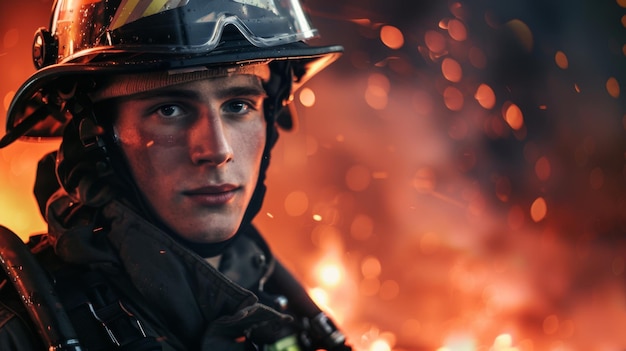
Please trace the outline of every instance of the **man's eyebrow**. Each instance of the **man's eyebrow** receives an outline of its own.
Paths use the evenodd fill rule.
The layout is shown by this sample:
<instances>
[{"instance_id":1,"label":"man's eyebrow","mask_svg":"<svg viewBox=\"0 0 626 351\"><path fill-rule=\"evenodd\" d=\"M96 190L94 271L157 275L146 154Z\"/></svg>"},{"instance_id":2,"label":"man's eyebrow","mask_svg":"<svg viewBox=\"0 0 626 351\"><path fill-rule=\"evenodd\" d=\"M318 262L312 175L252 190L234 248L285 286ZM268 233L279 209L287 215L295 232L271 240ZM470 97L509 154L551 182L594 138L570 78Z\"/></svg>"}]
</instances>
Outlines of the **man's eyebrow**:
<instances>
[{"instance_id":1,"label":"man's eyebrow","mask_svg":"<svg viewBox=\"0 0 626 351\"><path fill-rule=\"evenodd\" d=\"M218 98L222 99L230 97L243 96L264 96L262 97L268 96L266 92L263 88L255 86L231 86L233 87L228 87L224 89L219 90L216 94Z\"/></svg>"}]
</instances>

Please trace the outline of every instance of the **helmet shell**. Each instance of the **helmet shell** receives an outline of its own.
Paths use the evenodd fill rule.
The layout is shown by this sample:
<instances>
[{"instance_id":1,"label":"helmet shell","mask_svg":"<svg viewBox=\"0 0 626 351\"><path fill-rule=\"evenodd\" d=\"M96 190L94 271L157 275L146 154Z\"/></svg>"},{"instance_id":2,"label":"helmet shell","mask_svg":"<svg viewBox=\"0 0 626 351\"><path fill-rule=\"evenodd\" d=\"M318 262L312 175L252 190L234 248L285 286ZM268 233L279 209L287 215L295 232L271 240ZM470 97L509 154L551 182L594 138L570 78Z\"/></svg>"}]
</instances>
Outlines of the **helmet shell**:
<instances>
[{"instance_id":1,"label":"helmet shell","mask_svg":"<svg viewBox=\"0 0 626 351\"><path fill-rule=\"evenodd\" d=\"M54 5L49 29L41 28L36 32L33 44L33 60L37 70L17 91L7 111L7 133L0 141L1 148L21 137L50 137L61 136L64 127L72 116L62 111L64 97L78 87L84 89L86 85L77 85L76 82L88 82L102 75L177 69L202 66L243 64L260 61L288 60L291 64L294 90L340 56L343 50L341 46L310 46L304 42L317 36L317 30L313 29L298 0L57 0ZM285 127L294 122L286 121Z\"/></svg>"}]
</instances>

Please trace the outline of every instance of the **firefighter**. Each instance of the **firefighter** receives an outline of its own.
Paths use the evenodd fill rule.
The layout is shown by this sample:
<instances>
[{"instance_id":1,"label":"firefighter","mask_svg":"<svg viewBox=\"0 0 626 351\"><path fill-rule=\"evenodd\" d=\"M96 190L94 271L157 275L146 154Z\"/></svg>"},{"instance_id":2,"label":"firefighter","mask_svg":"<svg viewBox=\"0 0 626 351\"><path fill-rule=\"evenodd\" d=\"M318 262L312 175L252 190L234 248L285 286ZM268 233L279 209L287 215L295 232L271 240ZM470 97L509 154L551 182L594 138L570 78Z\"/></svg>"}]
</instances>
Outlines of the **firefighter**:
<instances>
[{"instance_id":1,"label":"firefighter","mask_svg":"<svg viewBox=\"0 0 626 351\"><path fill-rule=\"evenodd\" d=\"M272 253L252 222L261 206L265 191L264 178L279 129L292 129L296 121L290 103L294 90L341 55L342 46L311 46L305 42L317 36L298 0L56 0L49 26L36 31L32 55L37 70L17 91L8 109L6 134L0 141L1 148L20 138L63 137L59 149L43 157L38 166L35 195L48 225L48 233L31 237L26 251L8 237L13 233L2 227L2 259L5 276L0 292L0 350L350 350L344 336Z\"/></svg>"}]
</instances>

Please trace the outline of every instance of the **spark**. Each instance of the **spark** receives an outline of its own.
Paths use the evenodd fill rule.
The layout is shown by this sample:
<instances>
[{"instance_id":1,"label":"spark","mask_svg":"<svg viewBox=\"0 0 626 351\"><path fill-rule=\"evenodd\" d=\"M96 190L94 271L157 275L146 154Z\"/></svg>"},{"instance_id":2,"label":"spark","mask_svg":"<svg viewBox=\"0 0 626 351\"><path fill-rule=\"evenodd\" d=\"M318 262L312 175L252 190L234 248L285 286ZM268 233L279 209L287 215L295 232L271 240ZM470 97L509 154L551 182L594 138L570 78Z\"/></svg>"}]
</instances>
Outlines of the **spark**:
<instances>
[{"instance_id":1,"label":"spark","mask_svg":"<svg viewBox=\"0 0 626 351\"><path fill-rule=\"evenodd\" d=\"M316 98L315 93L309 88L306 88L306 87L301 90L299 94L300 102L303 106L307 107L311 107L315 104Z\"/></svg>"},{"instance_id":2,"label":"spark","mask_svg":"<svg viewBox=\"0 0 626 351\"><path fill-rule=\"evenodd\" d=\"M513 103L509 103L505 108L504 117L505 120L510 127L515 130L519 130L524 126L524 121L523 114L521 110L517 105Z\"/></svg>"},{"instance_id":3,"label":"spark","mask_svg":"<svg viewBox=\"0 0 626 351\"><path fill-rule=\"evenodd\" d=\"M388 47L392 49L397 49L401 48L404 44L404 37L401 31L397 27L389 25L386 25L381 28L380 35L381 41Z\"/></svg>"},{"instance_id":4,"label":"spark","mask_svg":"<svg viewBox=\"0 0 626 351\"><path fill-rule=\"evenodd\" d=\"M533 220L533 221L538 222L544 219L547 213L547 205L545 199L542 197L537 197L539 198L535 199L531 206L530 213Z\"/></svg>"}]
</instances>

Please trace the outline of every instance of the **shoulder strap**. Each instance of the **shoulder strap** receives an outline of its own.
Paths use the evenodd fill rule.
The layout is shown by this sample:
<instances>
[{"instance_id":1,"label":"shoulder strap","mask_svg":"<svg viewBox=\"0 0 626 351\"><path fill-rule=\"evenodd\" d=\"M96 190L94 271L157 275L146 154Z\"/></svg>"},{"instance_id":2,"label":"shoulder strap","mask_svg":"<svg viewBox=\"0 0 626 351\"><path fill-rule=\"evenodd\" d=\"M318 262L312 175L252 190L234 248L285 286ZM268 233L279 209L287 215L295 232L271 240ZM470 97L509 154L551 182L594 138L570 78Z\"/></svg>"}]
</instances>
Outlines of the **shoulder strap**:
<instances>
[{"instance_id":1,"label":"shoulder strap","mask_svg":"<svg viewBox=\"0 0 626 351\"><path fill-rule=\"evenodd\" d=\"M40 335L51 351L78 351L82 350L75 331L66 313L58 299L54 288L44 271L22 240L15 233L3 226L0 226L0 265L19 294L28 313L37 328Z\"/></svg>"},{"instance_id":2,"label":"shoulder strap","mask_svg":"<svg viewBox=\"0 0 626 351\"><path fill-rule=\"evenodd\" d=\"M90 350L103 350L114 349L122 351L147 351L162 350L161 344L153 337L147 335L142 323L133 313L114 285L100 272L88 268L62 269L54 274L62 301L84 344Z\"/></svg>"}]
</instances>

